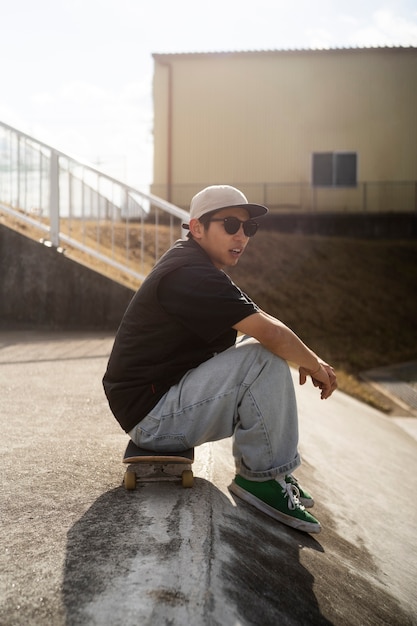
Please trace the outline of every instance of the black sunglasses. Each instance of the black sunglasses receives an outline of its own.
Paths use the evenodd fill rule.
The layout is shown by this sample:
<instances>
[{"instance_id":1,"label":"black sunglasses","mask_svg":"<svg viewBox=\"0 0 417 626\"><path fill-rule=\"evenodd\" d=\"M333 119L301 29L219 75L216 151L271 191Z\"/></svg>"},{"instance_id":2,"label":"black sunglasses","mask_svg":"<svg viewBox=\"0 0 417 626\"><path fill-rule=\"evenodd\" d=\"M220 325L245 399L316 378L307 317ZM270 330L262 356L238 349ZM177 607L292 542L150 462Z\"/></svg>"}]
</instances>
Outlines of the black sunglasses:
<instances>
[{"instance_id":1,"label":"black sunglasses","mask_svg":"<svg viewBox=\"0 0 417 626\"><path fill-rule=\"evenodd\" d=\"M254 236L258 229L259 223L253 220L249 220L243 221L236 217L232 216L231 217L219 218L212 218L208 221L213 222L223 222L224 227L226 232L231 235L236 234L239 230L241 225L243 225L243 229L245 236L250 237Z\"/></svg>"}]
</instances>

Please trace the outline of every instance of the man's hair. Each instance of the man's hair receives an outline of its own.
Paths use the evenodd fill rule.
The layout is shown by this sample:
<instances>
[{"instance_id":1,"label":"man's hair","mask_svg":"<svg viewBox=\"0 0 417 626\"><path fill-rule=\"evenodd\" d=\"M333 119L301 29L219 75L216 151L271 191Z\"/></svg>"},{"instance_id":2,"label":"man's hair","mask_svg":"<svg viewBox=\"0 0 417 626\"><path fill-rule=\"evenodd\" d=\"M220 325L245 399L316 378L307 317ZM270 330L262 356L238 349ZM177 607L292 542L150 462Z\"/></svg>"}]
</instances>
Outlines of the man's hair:
<instances>
[{"instance_id":1,"label":"man's hair","mask_svg":"<svg viewBox=\"0 0 417 626\"><path fill-rule=\"evenodd\" d=\"M198 219L203 226L205 231L207 231L208 230L211 218L217 211L215 210L210 212L203 215L199 218ZM190 230L187 234L187 238L194 238Z\"/></svg>"}]
</instances>

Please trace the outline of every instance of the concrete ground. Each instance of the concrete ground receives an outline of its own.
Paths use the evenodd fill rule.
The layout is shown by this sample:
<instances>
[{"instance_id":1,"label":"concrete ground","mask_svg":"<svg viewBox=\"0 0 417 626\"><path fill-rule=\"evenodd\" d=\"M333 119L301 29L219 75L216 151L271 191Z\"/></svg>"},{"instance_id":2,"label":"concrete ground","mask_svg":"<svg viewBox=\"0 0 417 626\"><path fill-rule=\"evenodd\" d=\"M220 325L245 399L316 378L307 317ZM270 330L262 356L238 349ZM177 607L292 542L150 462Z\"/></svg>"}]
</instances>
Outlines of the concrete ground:
<instances>
[{"instance_id":1,"label":"concrete ground","mask_svg":"<svg viewBox=\"0 0 417 626\"><path fill-rule=\"evenodd\" d=\"M296 474L316 498L315 514L324 526L320 535L310 536L281 525L234 498L227 490L233 476L230 440L206 445L196 449L195 486L191 491L174 484L141 485L135 492L126 492L121 483L124 469L120 461L128 438L112 418L100 385L112 342L111 336L96 334L46 334L30 332L0 333L0 450L2 460L0 582L0 625L23 625L214 625L228 626L324 624L373 626L417 624L417 513L414 495L417 491L417 441L412 427L388 417L339 392L323 403L312 386L296 387L300 414L300 448L304 462Z\"/></svg>"}]
</instances>

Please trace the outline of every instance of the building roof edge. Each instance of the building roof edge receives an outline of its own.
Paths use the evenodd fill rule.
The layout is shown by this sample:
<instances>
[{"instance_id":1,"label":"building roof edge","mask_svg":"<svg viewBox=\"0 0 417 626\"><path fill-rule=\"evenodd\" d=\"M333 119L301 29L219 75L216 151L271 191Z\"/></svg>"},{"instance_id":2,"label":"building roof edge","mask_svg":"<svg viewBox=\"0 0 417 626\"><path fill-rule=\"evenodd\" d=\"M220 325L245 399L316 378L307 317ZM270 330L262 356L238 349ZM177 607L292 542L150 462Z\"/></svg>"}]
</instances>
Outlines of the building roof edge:
<instances>
[{"instance_id":1,"label":"building roof edge","mask_svg":"<svg viewBox=\"0 0 417 626\"><path fill-rule=\"evenodd\" d=\"M321 54L325 54L337 52L353 53L367 51L417 51L417 47L413 46L366 46L364 47L344 47L322 48L297 48L275 49L253 50L214 51L186 52L164 53L152 52L152 57L156 60L162 60L168 58L191 57L235 56L267 55L308 54L314 53Z\"/></svg>"}]
</instances>

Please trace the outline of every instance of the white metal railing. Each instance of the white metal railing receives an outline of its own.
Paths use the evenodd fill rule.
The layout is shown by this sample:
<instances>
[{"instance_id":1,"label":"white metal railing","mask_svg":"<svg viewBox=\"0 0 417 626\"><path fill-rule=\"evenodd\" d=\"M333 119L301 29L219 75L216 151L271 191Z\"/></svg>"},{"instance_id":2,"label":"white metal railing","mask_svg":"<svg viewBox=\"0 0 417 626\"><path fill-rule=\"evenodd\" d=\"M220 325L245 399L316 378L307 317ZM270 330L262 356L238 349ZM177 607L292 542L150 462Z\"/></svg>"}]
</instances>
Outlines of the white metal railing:
<instances>
[{"instance_id":1,"label":"white metal railing","mask_svg":"<svg viewBox=\"0 0 417 626\"><path fill-rule=\"evenodd\" d=\"M45 234L45 238L53 247L71 246L142 281L151 266L145 252L154 249L153 262L157 260L168 245L181 235L181 223L189 217L186 211L156 196L126 184L83 162L0 121L0 210L40 229ZM120 238L124 240L122 256L120 252Z\"/></svg>"},{"instance_id":2,"label":"white metal railing","mask_svg":"<svg viewBox=\"0 0 417 626\"><path fill-rule=\"evenodd\" d=\"M232 181L229 183L242 190L251 202L256 202L268 206L272 213L347 213L412 213L417 214L417 179L405 181L359 181L355 187L316 187L308 182L257 183ZM186 206L189 199L208 183L201 182L197 184L174 184L168 189L167 185L152 185L153 193L166 197L170 194L171 200L181 206Z\"/></svg>"}]
</instances>

